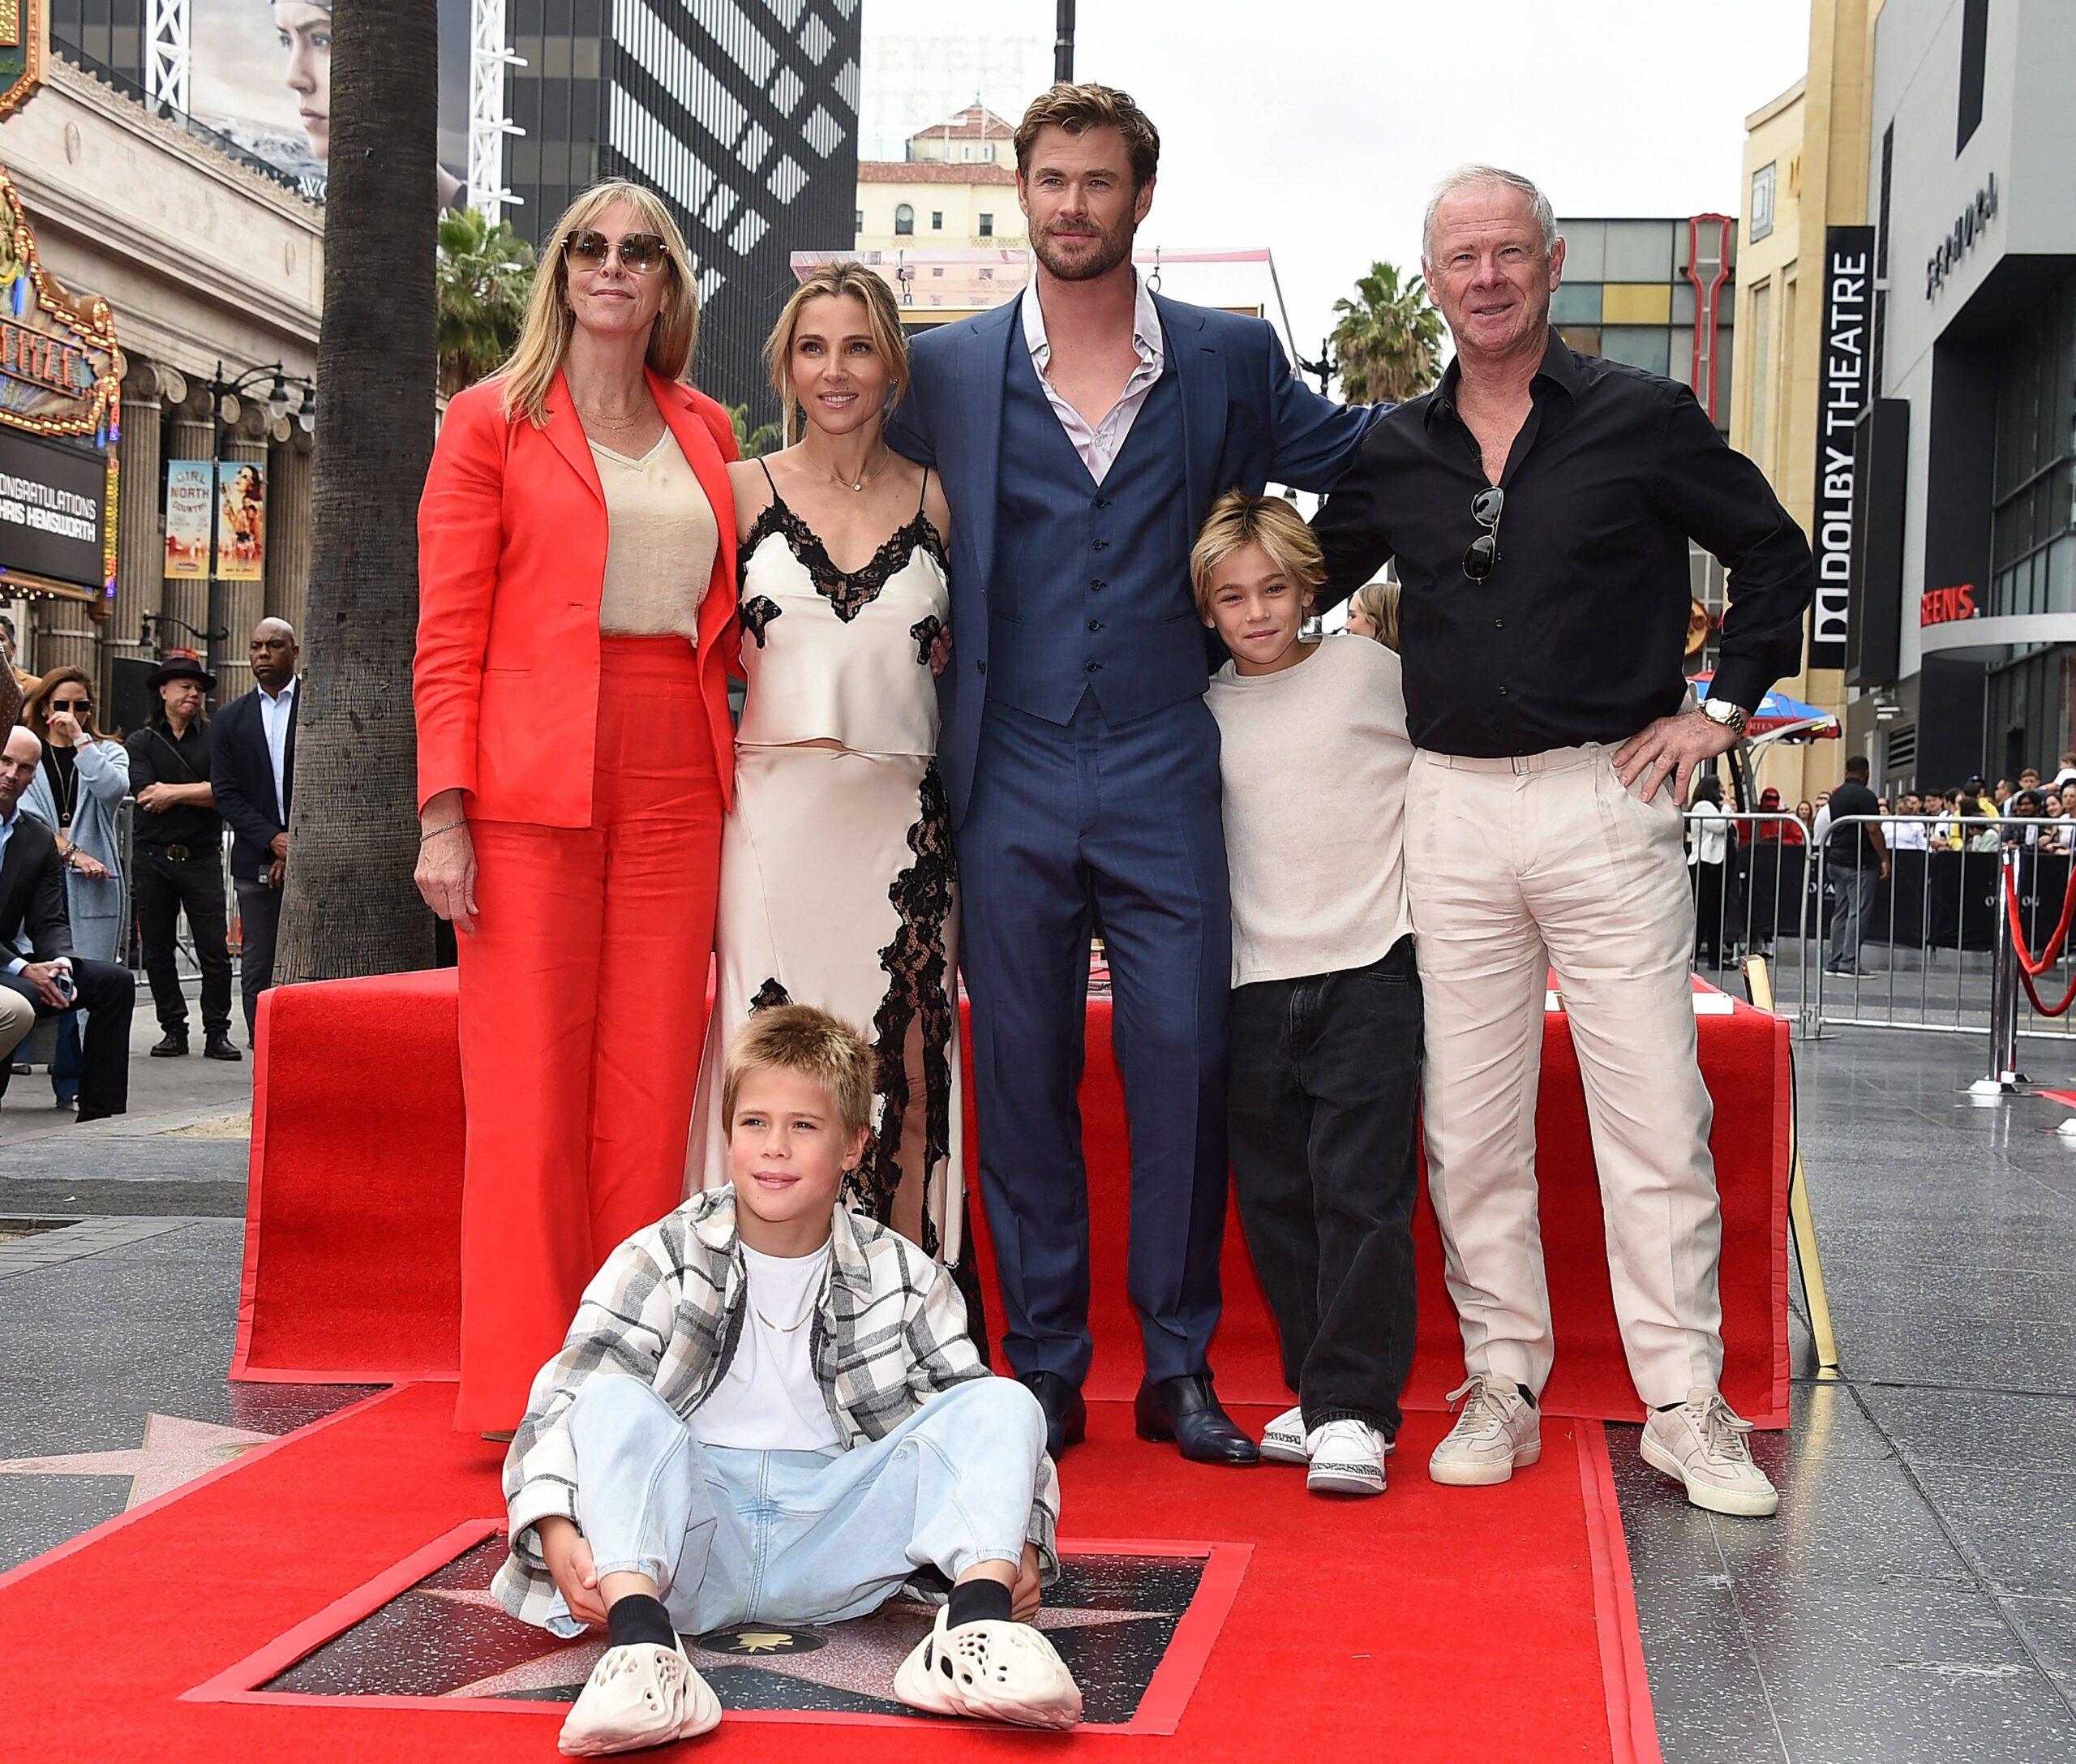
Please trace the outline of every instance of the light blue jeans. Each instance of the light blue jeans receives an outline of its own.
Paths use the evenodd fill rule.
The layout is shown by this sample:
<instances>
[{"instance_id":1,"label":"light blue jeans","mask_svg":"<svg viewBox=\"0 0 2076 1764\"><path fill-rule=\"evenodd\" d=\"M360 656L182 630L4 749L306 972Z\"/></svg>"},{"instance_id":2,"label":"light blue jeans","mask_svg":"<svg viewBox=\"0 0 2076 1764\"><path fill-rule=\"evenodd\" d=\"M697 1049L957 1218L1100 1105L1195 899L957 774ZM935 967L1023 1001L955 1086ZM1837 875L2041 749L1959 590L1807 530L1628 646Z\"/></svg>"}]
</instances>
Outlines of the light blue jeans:
<instances>
[{"instance_id":1,"label":"light blue jeans","mask_svg":"<svg viewBox=\"0 0 2076 1764\"><path fill-rule=\"evenodd\" d=\"M650 1576L679 1632L690 1635L752 1621L826 1624L861 1616L879 1607L920 1568L935 1566L953 1580L981 1561L1020 1561L1046 1439L1043 1414L1027 1388L1002 1377L976 1379L937 1396L883 1439L849 1452L753 1451L706 1446L646 1381L623 1374L591 1376L573 1401L567 1420L578 1466L577 1516L598 1574L631 1571ZM545 1627L565 1637L582 1633L558 1594Z\"/></svg>"}]
</instances>

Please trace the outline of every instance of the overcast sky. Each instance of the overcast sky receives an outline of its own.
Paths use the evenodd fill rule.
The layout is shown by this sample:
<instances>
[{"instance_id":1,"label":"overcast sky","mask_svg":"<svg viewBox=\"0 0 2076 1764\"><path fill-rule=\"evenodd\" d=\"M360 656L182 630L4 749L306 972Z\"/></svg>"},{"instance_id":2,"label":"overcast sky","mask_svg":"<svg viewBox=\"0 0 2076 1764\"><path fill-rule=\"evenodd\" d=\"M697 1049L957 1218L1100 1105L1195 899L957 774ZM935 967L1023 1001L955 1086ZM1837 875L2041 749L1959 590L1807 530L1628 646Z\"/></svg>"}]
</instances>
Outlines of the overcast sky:
<instances>
[{"instance_id":1,"label":"overcast sky","mask_svg":"<svg viewBox=\"0 0 2076 1764\"><path fill-rule=\"evenodd\" d=\"M1744 118L1800 78L1807 64L1808 0L1079 0L1075 75L1129 90L1162 132L1162 167L1154 208L1139 239L1171 247L1265 244L1272 250L1298 341L1310 350L1328 326L1331 304L1376 257L1417 268L1420 218L1430 185L1443 170L1473 158L1509 165L1541 182L1560 215L1663 217L1738 210ZM867 157L931 120L929 108L981 97L1012 120L1051 75L1054 0L864 0L864 71L860 136Z\"/></svg>"}]
</instances>

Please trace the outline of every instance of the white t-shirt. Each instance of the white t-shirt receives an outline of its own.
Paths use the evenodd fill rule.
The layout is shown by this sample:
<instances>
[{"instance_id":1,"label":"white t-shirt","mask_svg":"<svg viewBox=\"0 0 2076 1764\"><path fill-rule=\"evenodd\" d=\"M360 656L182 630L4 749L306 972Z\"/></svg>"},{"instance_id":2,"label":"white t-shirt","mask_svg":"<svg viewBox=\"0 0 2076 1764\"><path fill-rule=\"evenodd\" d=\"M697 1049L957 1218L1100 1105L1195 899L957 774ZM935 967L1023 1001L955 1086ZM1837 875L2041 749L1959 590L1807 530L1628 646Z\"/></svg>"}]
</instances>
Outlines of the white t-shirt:
<instances>
[{"instance_id":1,"label":"white t-shirt","mask_svg":"<svg viewBox=\"0 0 2076 1764\"><path fill-rule=\"evenodd\" d=\"M1236 985L1360 968L1381 959L1413 928L1404 885L1403 809L1413 753L1406 727L1400 657L1370 639L1341 635L1325 638L1303 662L1273 674L1242 676L1230 661L1212 677L1207 700L1220 729L1222 795L1233 912L1232 983Z\"/></svg>"},{"instance_id":2,"label":"white t-shirt","mask_svg":"<svg viewBox=\"0 0 2076 1764\"><path fill-rule=\"evenodd\" d=\"M746 1310L734 1355L723 1379L690 1417L691 1431L703 1444L751 1450L828 1451L843 1445L813 1363L811 1347L815 1318L830 1266L832 1249L826 1244L809 1257L779 1258L740 1245L747 1272Z\"/></svg>"},{"instance_id":3,"label":"white t-shirt","mask_svg":"<svg viewBox=\"0 0 2076 1764\"><path fill-rule=\"evenodd\" d=\"M1725 816L1726 812L1718 804L1703 797L1692 804L1688 825L1688 864L1691 868L1699 864L1721 865L1727 861L1731 827Z\"/></svg>"}]
</instances>

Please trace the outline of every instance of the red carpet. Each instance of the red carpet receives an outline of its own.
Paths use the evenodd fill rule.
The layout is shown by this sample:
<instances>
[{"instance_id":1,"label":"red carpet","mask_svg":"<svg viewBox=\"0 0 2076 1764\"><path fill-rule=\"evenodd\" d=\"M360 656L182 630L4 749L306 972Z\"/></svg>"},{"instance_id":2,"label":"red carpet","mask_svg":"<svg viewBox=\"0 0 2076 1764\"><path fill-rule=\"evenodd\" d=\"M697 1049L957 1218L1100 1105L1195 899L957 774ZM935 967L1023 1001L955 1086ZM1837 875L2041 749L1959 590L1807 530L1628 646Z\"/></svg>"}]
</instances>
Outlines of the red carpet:
<instances>
[{"instance_id":1,"label":"red carpet","mask_svg":"<svg viewBox=\"0 0 2076 1764\"><path fill-rule=\"evenodd\" d=\"M782 1761L833 1745L860 1764L1036 1755L1312 1764L1352 1743L1363 1758L1529 1764L1571 1759L1654 1764L1658 1757L1629 1594L1628 1566L1598 1423L1548 1421L1542 1465L1496 1491L1440 1490L1419 1469L1441 1426L1436 1416L1409 1422L1392 1491L1382 1501L1346 1505L1306 1497L1296 1470L1224 1471L1191 1466L1130 1440L1126 1412L1103 1405L1066 1471L1069 1536L1209 1541L1251 1547L1235 1597L1170 1736L1112 1734L1053 1739L949 1725L851 1725L817 1740L802 1731L803 1717L734 1716L713 1736L668 1756ZM0 1650L15 1686L3 1753L11 1764L150 1758L156 1764L367 1764L553 1759L560 1709L535 1702L459 1710L391 1704L194 1700L191 1693L464 1522L499 1512L495 1449L450 1431L452 1387L425 1384L384 1394L268 1447L0 1578ZM1491 1672L1494 1648L1532 1647L1532 1670ZM122 1620L109 1628L112 1590Z\"/></svg>"},{"instance_id":2,"label":"red carpet","mask_svg":"<svg viewBox=\"0 0 2076 1764\"><path fill-rule=\"evenodd\" d=\"M461 1119L451 972L281 989L262 995L243 1298L234 1379L376 1383L452 1374L455 1367ZM1699 1019L1703 1069L1718 1105L1714 1143L1726 1221L1722 1283L1727 1357L1722 1386L1731 1404L1761 1427L1787 1424L1786 1235L1787 1024L1742 1005ZM1549 1412L1628 1420L1640 1417L1612 1317L1602 1225L1580 1082L1566 1019L1549 1016L1538 1115L1541 1211L1558 1343L1557 1367L1544 1398ZM1129 1397L1140 1376L1136 1325L1122 1294L1128 1170L1121 1088L1109 1048L1108 999L1092 999L1083 1105L1090 1174L1097 1357L1087 1393L1095 1400ZM1285 1405L1271 1331L1234 1221L1228 1230L1225 1319L1215 1350L1220 1391L1228 1401ZM1418 1219L1420 1341L1408 1404L1432 1410L1461 1377L1460 1341L1441 1277L1439 1243L1424 1200Z\"/></svg>"}]
</instances>

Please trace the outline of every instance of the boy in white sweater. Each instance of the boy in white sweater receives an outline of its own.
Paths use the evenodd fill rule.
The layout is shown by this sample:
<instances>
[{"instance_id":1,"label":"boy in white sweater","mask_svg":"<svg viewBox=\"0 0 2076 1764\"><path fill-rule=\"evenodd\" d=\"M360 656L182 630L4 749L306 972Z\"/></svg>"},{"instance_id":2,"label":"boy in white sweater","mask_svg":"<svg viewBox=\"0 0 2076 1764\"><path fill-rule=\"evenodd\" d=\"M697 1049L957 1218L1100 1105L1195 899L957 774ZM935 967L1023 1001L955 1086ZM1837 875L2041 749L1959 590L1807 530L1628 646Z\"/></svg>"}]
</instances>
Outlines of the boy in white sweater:
<instances>
[{"instance_id":1,"label":"boy in white sweater","mask_svg":"<svg viewBox=\"0 0 2076 1764\"><path fill-rule=\"evenodd\" d=\"M1264 1433L1264 1457L1309 1465L1308 1487L1323 1494L1380 1495L1413 1347L1415 1318L1412 1243L1423 1010L1404 881L1401 813L1411 758L1397 655L1361 637L1304 644L1298 633L1314 590L1326 576L1318 543L1290 503L1233 490L1215 504L1191 555L1198 612L1234 658L1212 678L1207 700L1220 727L1224 813L1233 919L1229 1111L1230 1146L1243 1229L1278 1326L1285 1380L1301 1401Z\"/></svg>"}]
</instances>

